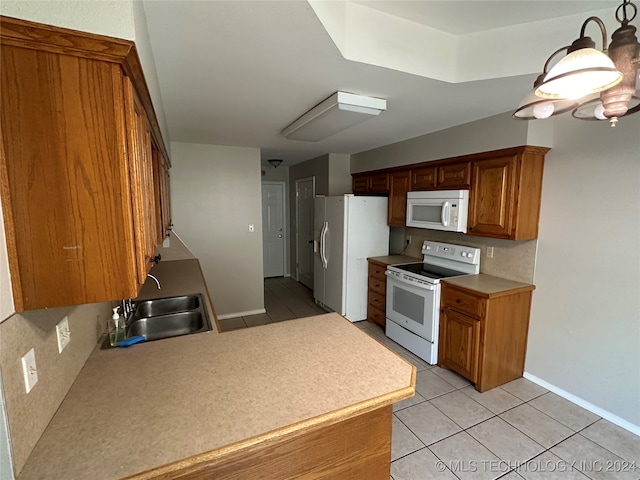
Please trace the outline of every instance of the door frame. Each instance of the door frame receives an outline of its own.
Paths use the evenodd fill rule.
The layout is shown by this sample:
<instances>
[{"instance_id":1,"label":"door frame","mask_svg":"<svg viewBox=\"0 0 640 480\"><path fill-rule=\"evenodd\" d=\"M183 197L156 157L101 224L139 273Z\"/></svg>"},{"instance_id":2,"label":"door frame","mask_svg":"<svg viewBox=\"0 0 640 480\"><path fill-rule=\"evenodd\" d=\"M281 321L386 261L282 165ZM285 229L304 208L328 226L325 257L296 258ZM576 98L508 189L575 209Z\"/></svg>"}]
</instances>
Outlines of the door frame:
<instances>
[{"instance_id":1,"label":"door frame","mask_svg":"<svg viewBox=\"0 0 640 480\"><path fill-rule=\"evenodd\" d=\"M299 243L299 216L300 212L299 203L299 182L306 182L310 180L312 183L312 196L315 200L316 192L315 175L313 175L309 177L300 178L295 180L295 262L296 260L295 271L291 273L295 273L295 279L299 282L299 273L298 269L299 263L299 251L298 247ZM313 226L313 218L311 223ZM313 260L311 264L313 268ZM313 209L312 212L313 215Z\"/></svg>"},{"instance_id":2,"label":"door frame","mask_svg":"<svg viewBox=\"0 0 640 480\"><path fill-rule=\"evenodd\" d=\"M283 219L283 276L285 277L289 276L288 260L289 256L289 249L287 248L288 240L288 226L287 191L287 182L283 181L261 181L261 204L262 202L262 185L278 185L282 187L283 193L282 197ZM264 238L263 240L263 256L264 254Z\"/></svg>"}]
</instances>

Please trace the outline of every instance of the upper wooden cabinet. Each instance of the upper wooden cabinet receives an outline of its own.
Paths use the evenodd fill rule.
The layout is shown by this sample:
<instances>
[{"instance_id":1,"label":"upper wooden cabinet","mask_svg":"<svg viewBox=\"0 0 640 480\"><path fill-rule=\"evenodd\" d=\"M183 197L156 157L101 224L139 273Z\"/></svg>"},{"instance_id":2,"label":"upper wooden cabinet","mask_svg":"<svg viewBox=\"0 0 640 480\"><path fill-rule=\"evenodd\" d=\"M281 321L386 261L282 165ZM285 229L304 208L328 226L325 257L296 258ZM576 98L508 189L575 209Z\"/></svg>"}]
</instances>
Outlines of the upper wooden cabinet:
<instances>
[{"instance_id":1,"label":"upper wooden cabinet","mask_svg":"<svg viewBox=\"0 0 640 480\"><path fill-rule=\"evenodd\" d=\"M1 190L8 255L16 311L114 300L135 297L149 270L158 240L156 233L156 186L153 150L168 160L133 43L4 17L0 17L1 53L0 170Z\"/></svg>"},{"instance_id":2,"label":"upper wooden cabinet","mask_svg":"<svg viewBox=\"0 0 640 480\"><path fill-rule=\"evenodd\" d=\"M437 171L438 173L436 187L439 189L467 189L470 187L471 169L470 162L466 161L462 161L449 164L438 166Z\"/></svg>"},{"instance_id":3,"label":"upper wooden cabinet","mask_svg":"<svg viewBox=\"0 0 640 480\"><path fill-rule=\"evenodd\" d=\"M404 227L406 223L406 203L407 193L410 188L410 172L406 171L407 172L393 172L390 176L390 186L388 210L388 225L396 227Z\"/></svg>"},{"instance_id":4,"label":"upper wooden cabinet","mask_svg":"<svg viewBox=\"0 0 640 480\"><path fill-rule=\"evenodd\" d=\"M424 166L426 167L413 168L411 171L411 190L430 190L436 188L437 174L437 166Z\"/></svg>"},{"instance_id":5,"label":"upper wooden cabinet","mask_svg":"<svg viewBox=\"0 0 640 480\"><path fill-rule=\"evenodd\" d=\"M354 194L385 194L389 193L389 174L385 172L386 173L378 173L361 175L355 174L352 177L352 189Z\"/></svg>"},{"instance_id":6,"label":"upper wooden cabinet","mask_svg":"<svg viewBox=\"0 0 640 480\"><path fill-rule=\"evenodd\" d=\"M523 146L404 166L375 171L353 174L353 193L369 193L372 177L387 175L389 179L389 226L405 226L406 192L417 190L470 189L468 234L516 240L537 239L544 156L549 149L545 147Z\"/></svg>"},{"instance_id":7,"label":"upper wooden cabinet","mask_svg":"<svg viewBox=\"0 0 640 480\"><path fill-rule=\"evenodd\" d=\"M502 155L472 161L472 185L470 190L468 234L515 240L537 239L540 208L544 156L548 149L540 147L522 147L515 149L505 150Z\"/></svg>"}]
</instances>

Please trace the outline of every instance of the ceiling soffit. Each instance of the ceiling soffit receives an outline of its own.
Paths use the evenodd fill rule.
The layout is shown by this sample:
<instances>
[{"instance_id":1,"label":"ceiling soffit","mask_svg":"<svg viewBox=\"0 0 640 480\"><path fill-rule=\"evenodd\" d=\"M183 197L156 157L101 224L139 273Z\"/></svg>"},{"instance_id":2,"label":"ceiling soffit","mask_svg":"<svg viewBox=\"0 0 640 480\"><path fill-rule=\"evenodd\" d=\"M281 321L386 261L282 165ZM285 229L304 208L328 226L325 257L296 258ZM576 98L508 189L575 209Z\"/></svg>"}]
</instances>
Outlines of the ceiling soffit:
<instances>
[{"instance_id":1,"label":"ceiling soffit","mask_svg":"<svg viewBox=\"0 0 640 480\"><path fill-rule=\"evenodd\" d=\"M581 25L588 16L595 15L606 21L607 31L611 33L619 26L615 20L615 8L502 27L466 34L452 34L350 1L330 2L319 0L308 0L311 7L345 59L391 69L449 83L460 83L540 73L547 57L560 46L569 44L579 35Z\"/></svg>"}]
</instances>

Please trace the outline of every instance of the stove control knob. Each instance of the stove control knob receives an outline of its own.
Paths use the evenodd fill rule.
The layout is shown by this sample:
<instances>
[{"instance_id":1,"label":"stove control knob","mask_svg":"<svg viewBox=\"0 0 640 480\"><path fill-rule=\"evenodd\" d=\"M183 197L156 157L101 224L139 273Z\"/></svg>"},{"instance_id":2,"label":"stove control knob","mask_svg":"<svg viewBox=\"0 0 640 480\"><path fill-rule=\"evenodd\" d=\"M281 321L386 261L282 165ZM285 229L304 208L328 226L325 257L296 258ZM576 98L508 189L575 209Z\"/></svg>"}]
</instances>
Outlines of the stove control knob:
<instances>
[{"instance_id":1,"label":"stove control knob","mask_svg":"<svg viewBox=\"0 0 640 480\"><path fill-rule=\"evenodd\" d=\"M461 253L462 258L463 257L467 257L467 252L463 251Z\"/></svg>"}]
</instances>

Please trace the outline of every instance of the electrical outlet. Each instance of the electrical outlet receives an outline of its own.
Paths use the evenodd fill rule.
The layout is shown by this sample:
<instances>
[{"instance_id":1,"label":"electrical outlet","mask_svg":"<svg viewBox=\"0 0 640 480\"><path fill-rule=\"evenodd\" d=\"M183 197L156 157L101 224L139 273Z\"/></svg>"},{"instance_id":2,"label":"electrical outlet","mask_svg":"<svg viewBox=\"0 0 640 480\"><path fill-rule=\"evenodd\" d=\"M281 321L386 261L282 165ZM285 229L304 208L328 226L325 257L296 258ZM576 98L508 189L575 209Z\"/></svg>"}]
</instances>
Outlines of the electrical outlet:
<instances>
[{"instance_id":1,"label":"electrical outlet","mask_svg":"<svg viewBox=\"0 0 640 480\"><path fill-rule=\"evenodd\" d=\"M252 233L255 231L255 227L254 224L249 224L248 229L249 232Z\"/></svg>"},{"instance_id":2,"label":"electrical outlet","mask_svg":"<svg viewBox=\"0 0 640 480\"><path fill-rule=\"evenodd\" d=\"M411 244L412 242L412 237L413 236L409 235L407 237L407 244Z\"/></svg>"},{"instance_id":3,"label":"electrical outlet","mask_svg":"<svg viewBox=\"0 0 640 480\"><path fill-rule=\"evenodd\" d=\"M56 326L58 346L59 353L61 353L64 349L70 342L70 330L67 316L65 316Z\"/></svg>"},{"instance_id":4,"label":"electrical outlet","mask_svg":"<svg viewBox=\"0 0 640 480\"><path fill-rule=\"evenodd\" d=\"M493 258L494 256L494 247L490 246L492 247L487 247L487 258Z\"/></svg>"},{"instance_id":5,"label":"electrical outlet","mask_svg":"<svg viewBox=\"0 0 640 480\"><path fill-rule=\"evenodd\" d=\"M28 394L36 384L38 380L37 370L36 366L35 357L35 352L33 348L27 352L27 354L22 357L22 365L25 385L26 393Z\"/></svg>"}]
</instances>

